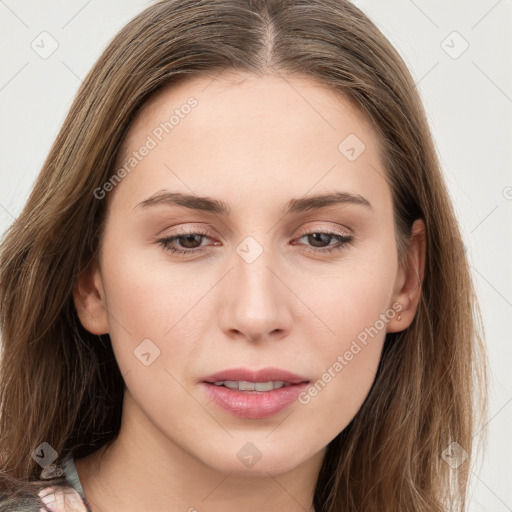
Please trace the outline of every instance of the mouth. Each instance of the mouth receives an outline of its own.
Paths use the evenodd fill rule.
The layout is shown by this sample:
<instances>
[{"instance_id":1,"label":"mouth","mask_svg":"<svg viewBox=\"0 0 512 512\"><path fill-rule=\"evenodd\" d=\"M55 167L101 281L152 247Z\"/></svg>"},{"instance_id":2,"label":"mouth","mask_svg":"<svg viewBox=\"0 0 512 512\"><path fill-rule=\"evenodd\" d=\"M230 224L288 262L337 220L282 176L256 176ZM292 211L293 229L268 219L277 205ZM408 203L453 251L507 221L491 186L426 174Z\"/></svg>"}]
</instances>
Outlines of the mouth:
<instances>
[{"instance_id":1,"label":"mouth","mask_svg":"<svg viewBox=\"0 0 512 512\"><path fill-rule=\"evenodd\" d=\"M217 386L222 386L229 389L253 393L266 392L291 386L296 385L289 382L281 381L256 382L242 381L231 381L227 380L225 381L216 381L210 384Z\"/></svg>"},{"instance_id":2,"label":"mouth","mask_svg":"<svg viewBox=\"0 0 512 512\"><path fill-rule=\"evenodd\" d=\"M270 382L274 388L279 388L305 382L310 382L308 378L291 372L287 370L273 367L268 367L257 370L242 367L240 368L227 369L208 376L203 379L203 382L219 385L224 385L232 389L236 387L241 390L253 391L256 390L266 391L270 390ZM253 385L259 385L257 390Z\"/></svg>"},{"instance_id":3,"label":"mouth","mask_svg":"<svg viewBox=\"0 0 512 512\"><path fill-rule=\"evenodd\" d=\"M240 368L222 371L205 378L200 383L208 396L215 405L237 417L251 419L260 419L273 416L292 404L305 389L309 383L309 379L282 369L272 368L265 368L261 370L252 370L245 368Z\"/></svg>"}]
</instances>

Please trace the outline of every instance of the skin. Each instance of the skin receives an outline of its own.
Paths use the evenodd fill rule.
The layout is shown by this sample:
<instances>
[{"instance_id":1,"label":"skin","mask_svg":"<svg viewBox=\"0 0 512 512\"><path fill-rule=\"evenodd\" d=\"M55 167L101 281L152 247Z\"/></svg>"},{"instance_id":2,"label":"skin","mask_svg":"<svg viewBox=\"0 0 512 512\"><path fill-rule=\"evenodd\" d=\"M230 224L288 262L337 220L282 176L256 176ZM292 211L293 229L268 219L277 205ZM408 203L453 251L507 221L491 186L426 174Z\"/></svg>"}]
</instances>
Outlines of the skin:
<instances>
[{"instance_id":1,"label":"skin","mask_svg":"<svg viewBox=\"0 0 512 512\"><path fill-rule=\"evenodd\" d=\"M199 104L107 194L108 213L97 260L78 277L74 290L75 305L83 326L94 334L109 333L126 386L120 434L112 444L75 463L93 512L156 510L239 511L311 511L315 484L328 443L345 428L363 404L374 379L386 333L403 330L412 322L419 301L425 252L423 221L415 221L405 267L398 264L391 193L379 155L379 138L366 117L348 99L305 77L224 74L215 78L200 76L163 90L148 101L125 139L117 165L141 146L150 133L193 95ZM202 378L226 368L277 366L317 382L362 331L399 302L401 321L395 316L306 404L297 402L267 419L241 419L211 403L199 384ZM229 218L170 204L136 207L141 201L164 190L224 200L231 210ZM288 200L341 190L365 197L372 206L348 203L283 215ZM205 237L174 239L173 247L198 253L176 256L157 241L186 229L211 232ZM351 133L365 143L365 150L351 162L337 147ZM161 354L147 367L133 353L143 339L151 339ZM236 248L250 235L263 251L250 264L240 256ZM245 466L236 455L249 442L258 448L262 458L252 467ZM330 254L321 251L340 244L337 237L304 235L331 231L353 235L353 242Z\"/></svg>"}]
</instances>

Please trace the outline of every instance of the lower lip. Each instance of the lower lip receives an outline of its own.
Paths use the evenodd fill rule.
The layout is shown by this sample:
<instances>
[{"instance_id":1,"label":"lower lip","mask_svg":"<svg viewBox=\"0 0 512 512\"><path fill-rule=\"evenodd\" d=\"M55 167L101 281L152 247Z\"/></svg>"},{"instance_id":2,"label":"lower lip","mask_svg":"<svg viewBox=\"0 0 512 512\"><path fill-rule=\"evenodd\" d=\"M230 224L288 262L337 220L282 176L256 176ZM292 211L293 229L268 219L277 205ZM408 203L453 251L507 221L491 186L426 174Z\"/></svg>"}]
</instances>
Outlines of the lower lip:
<instances>
[{"instance_id":1,"label":"lower lip","mask_svg":"<svg viewBox=\"0 0 512 512\"><path fill-rule=\"evenodd\" d=\"M217 405L221 408L240 418L255 419L267 418L276 414L283 410L297 399L300 393L304 391L309 384L306 382L264 392L251 392L235 390L209 383L203 382L201 384L204 388L206 392Z\"/></svg>"}]
</instances>

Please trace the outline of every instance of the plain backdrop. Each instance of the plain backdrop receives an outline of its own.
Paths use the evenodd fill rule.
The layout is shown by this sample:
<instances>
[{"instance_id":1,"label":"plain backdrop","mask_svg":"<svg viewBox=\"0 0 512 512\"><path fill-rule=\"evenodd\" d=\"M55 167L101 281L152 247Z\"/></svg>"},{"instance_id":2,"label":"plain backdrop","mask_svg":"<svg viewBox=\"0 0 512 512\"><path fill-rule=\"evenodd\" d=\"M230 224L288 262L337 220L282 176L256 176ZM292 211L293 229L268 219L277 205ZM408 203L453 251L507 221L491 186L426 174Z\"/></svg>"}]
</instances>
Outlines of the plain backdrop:
<instances>
[{"instance_id":1,"label":"plain backdrop","mask_svg":"<svg viewBox=\"0 0 512 512\"><path fill-rule=\"evenodd\" d=\"M473 473L470 511L512 512L512 343L510 332L512 313L511 261L512 257L512 61L512 0L451 1L441 0L357 0L356 5L366 12L396 47L410 68L425 105L448 185L463 232L484 318L491 371L490 406L487 447L483 461ZM4 232L22 208L82 80L107 44L119 29L151 2L136 0L47 0L43 2L23 0L0 0L0 234Z\"/></svg>"}]
</instances>

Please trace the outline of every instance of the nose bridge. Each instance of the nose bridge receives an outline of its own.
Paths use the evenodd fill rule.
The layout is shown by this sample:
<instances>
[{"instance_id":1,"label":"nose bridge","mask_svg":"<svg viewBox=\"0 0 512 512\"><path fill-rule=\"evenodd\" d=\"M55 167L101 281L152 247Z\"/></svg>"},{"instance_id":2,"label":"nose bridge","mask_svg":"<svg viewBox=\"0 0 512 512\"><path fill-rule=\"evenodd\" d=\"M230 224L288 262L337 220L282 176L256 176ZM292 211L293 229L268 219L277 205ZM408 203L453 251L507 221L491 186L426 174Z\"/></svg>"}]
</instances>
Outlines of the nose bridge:
<instances>
[{"instance_id":1,"label":"nose bridge","mask_svg":"<svg viewBox=\"0 0 512 512\"><path fill-rule=\"evenodd\" d=\"M249 235L236 248L236 256L233 270L226 291L226 299L221 306L222 310L222 328L227 332L237 331L250 339L260 339L278 331L288 331L290 313L287 306L286 288L278 277L279 273L277 261L278 255L273 253L271 248L267 246L269 237L265 246Z\"/></svg>"}]
</instances>

